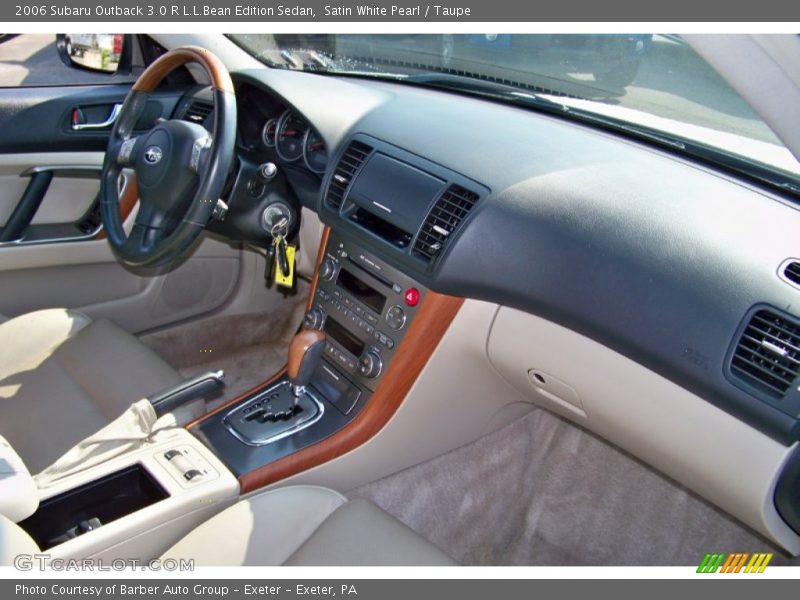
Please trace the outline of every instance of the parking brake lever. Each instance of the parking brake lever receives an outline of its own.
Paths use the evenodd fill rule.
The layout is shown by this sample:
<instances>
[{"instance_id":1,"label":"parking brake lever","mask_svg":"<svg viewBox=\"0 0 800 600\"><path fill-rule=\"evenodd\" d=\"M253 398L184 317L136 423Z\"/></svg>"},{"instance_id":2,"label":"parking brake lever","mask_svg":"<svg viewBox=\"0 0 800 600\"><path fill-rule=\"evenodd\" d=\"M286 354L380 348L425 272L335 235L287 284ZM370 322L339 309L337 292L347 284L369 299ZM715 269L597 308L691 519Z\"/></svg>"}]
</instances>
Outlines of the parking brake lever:
<instances>
[{"instance_id":1,"label":"parking brake lever","mask_svg":"<svg viewBox=\"0 0 800 600\"><path fill-rule=\"evenodd\" d=\"M206 397L220 390L224 385L224 372L220 370L215 372L207 372L184 381L159 392L148 398L158 417L171 412L186 403Z\"/></svg>"}]
</instances>

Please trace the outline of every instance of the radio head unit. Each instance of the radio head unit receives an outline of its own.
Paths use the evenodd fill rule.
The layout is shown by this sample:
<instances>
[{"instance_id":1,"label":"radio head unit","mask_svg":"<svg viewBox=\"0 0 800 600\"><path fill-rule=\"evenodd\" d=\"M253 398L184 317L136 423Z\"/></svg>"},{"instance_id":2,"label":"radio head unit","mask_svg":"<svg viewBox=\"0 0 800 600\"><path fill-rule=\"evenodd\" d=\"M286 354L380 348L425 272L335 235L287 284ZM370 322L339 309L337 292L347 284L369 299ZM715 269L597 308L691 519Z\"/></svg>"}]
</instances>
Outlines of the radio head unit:
<instances>
[{"instance_id":1,"label":"radio head unit","mask_svg":"<svg viewBox=\"0 0 800 600\"><path fill-rule=\"evenodd\" d=\"M419 304L427 290L403 273L332 231L328 239L321 265L313 304L305 319L304 326L324 330L328 336L323 362L311 384L330 390L333 385L347 393L350 399L357 395L348 386L368 394L375 390L417 312Z\"/></svg>"}]
</instances>

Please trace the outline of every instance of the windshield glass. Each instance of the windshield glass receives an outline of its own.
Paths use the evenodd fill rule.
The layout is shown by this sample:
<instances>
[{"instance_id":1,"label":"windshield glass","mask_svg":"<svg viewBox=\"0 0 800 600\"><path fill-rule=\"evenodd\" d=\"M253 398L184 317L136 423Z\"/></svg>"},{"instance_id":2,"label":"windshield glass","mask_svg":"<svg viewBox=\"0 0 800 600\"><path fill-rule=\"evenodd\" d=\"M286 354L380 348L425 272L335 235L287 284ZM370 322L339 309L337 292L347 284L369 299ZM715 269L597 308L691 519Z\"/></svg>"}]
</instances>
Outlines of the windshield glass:
<instances>
[{"instance_id":1,"label":"windshield glass","mask_svg":"<svg viewBox=\"0 0 800 600\"><path fill-rule=\"evenodd\" d=\"M800 164L746 102L720 76L677 35L577 34L550 35L540 34L426 34L412 35L362 34L242 34L230 38L262 62L274 67L397 79L413 83L451 87L467 93L497 88L494 96L503 98L502 90L518 90L564 105L576 113L600 116L611 122L632 124L695 142L770 168L796 182L800 176ZM465 85L465 81L481 85Z\"/></svg>"}]
</instances>

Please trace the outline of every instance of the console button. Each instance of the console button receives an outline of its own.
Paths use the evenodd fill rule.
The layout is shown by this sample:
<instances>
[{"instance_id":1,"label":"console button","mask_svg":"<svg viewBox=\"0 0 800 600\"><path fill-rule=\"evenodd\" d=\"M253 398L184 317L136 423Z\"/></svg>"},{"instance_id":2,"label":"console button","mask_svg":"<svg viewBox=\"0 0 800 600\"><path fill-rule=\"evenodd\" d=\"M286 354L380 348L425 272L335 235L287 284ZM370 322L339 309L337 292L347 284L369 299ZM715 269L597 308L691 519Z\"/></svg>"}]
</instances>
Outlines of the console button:
<instances>
[{"instance_id":1,"label":"console button","mask_svg":"<svg viewBox=\"0 0 800 600\"><path fill-rule=\"evenodd\" d=\"M375 335L376 338L381 344L390 349L394 348L394 343L393 339L383 333L378 331Z\"/></svg>"},{"instance_id":2,"label":"console button","mask_svg":"<svg viewBox=\"0 0 800 600\"><path fill-rule=\"evenodd\" d=\"M413 307L417 305L420 298L420 294L418 288L412 287L406 290L404 297L405 302L409 307Z\"/></svg>"},{"instance_id":3,"label":"console button","mask_svg":"<svg viewBox=\"0 0 800 600\"><path fill-rule=\"evenodd\" d=\"M198 478L202 478L202 474L199 470L195 469L191 469L183 473L184 478L189 482L193 480Z\"/></svg>"},{"instance_id":4,"label":"console button","mask_svg":"<svg viewBox=\"0 0 800 600\"><path fill-rule=\"evenodd\" d=\"M378 319L374 315L370 313L366 313L366 320L375 325L378 323Z\"/></svg>"},{"instance_id":5,"label":"console button","mask_svg":"<svg viewBox=\"0 0 800 600\"><path fill-rule=\"evenodd\" d=\"M395 330L400 330L405 325L406 319L406 314L400 306L394 305L386 312L385 320L390 327Z\"/></svg>"}]
</instances>

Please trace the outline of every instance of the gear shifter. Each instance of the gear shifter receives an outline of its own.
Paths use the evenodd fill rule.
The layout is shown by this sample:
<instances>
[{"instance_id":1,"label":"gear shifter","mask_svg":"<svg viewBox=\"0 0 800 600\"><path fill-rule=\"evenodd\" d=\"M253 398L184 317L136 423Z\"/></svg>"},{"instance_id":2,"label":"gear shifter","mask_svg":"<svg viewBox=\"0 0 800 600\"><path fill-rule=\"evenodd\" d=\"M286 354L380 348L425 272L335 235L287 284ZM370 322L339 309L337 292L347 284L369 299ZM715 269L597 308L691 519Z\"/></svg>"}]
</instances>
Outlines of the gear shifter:
<instances>
[{"instance_id":1,"label":"gear shifter","mask_svg":"<svg viewBox=\"0 0 800 600\"><path fill-rule=\"evenodd\" d=\"M324 332L314 329L303 329L293 338L289 346L288 367L287 375L292 385L295 406L299 399L304 392L322 356L325 346L326 336Z\"/></svg>"}]
</instances>

